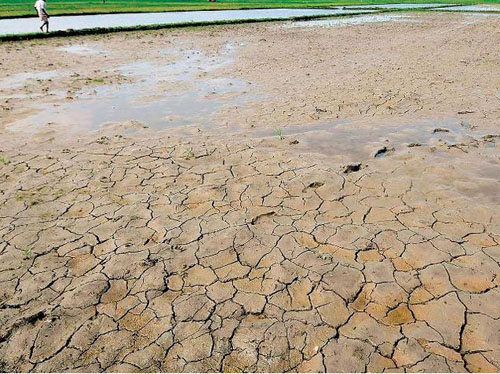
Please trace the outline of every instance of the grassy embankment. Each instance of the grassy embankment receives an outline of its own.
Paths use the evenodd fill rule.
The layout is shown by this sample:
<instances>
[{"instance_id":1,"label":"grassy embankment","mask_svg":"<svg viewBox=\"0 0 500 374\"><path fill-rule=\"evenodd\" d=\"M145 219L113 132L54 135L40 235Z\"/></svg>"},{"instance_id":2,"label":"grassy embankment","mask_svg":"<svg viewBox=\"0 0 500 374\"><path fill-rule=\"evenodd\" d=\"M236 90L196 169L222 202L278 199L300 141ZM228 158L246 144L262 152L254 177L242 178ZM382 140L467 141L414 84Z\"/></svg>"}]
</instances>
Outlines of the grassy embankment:
<instances>
[{"instance_id":1,"label":"grassy embankment","mask_svg":"<svg viewBox=\"0 0 500 374\"><path fill-rule=\"evenodd\" d=\"M193 10L241 9L250 8L292 8L325 7L336 5L347 5L393 3L410 3L410 1L386 0L272 0L217 0L217 2L209 2L205 0L47 0L48 12L53 15L112 13ZM33 6L34 0L0 0L0 18L15 17L35 16ZM453 1L443 0L414 0L413 2L433 2L469 4L478 3L500 3L500 0L457 0Z\"/></svg>"}]
</instances>

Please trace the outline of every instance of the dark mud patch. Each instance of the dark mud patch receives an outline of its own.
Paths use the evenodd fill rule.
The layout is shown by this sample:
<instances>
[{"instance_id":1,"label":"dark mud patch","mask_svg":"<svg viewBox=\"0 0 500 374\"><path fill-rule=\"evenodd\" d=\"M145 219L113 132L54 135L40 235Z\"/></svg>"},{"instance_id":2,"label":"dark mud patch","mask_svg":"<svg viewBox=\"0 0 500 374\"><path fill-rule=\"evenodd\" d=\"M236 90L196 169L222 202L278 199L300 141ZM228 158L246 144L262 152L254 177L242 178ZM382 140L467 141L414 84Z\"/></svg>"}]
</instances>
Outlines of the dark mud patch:
<instances>
[{"instance_id":1,"label":"dark mud patch","mask_svg":"<svg viewBox=\"0 0 500 374\"><path fill-rule=\"evenodd\" d=\"M362 166L361 163L353 163L355 164L350 164L345 167L343 171L344 174L348 174L360 171Z\"/></svg>"},{"instance_id":2,"label":"dark mud patch","mask_svg":"<svg viewBox=\"0 0 500 374\"><path fill-rule=\"evenodd\" d=\"M395 148L394 147L390 147L384 146L376 151L374 155L374 158L379 158L387 155L387 154L395 152Z\"/></svg>"},{"instance_id":3,"label":"dark mud patch","mask_svg":"<svg viewBox=\"0 0 500 374\"><path fill-rule=\"evenodd\" d=\"M42 320L46 317L46 315L44 311L41 311L33 315L29 316L25 319L26 323L33 324L35 324L37 321Z\"/></svg>"},{"instance_id":4,"label":"dark mud patch","mask_svg":"<svg viewBox=\"0 0 500 374\"><path fill-rule=\"evenodd\" d=\"M272 211L271 212L267 212L263 214L258 215L251 219L250 223L252 224L250 225L255 225L260 222L267 218L273 217L276 213L277 212Z\"/></svg>"},{"instance_id":5,"label":"dark mud patch","mask_svg":"<svg viewBox=\"0 0 500 374\"><path fill-rule=\"evenodd\" d=\"M450 131L449 129L445 128L435 128L433 131L433 133L449 133Z\"/></svg>"},{"instance_id":6,"label":"dark mud patch","mask_svg":"<svg viewBox=\"0 0 500 374\"><path fill-rule=\"evenodd\" d=\"M410 143L406 146L409 148L418 147L422 146L422 144L414 142Z\"/></svg>"},{"instance_id":7,"label":"dark mud patch","mask_svg":"<svg viewBox=\"0 0 500 374\"><path fill-rule=\"evenodd\" d=\"M322 182L313 182L308 185L308 186L303 189L303 192L307 192L307 191L312 189L313 190L318 188L324 185L324 183Z\"/></svg>"}]
</instances>

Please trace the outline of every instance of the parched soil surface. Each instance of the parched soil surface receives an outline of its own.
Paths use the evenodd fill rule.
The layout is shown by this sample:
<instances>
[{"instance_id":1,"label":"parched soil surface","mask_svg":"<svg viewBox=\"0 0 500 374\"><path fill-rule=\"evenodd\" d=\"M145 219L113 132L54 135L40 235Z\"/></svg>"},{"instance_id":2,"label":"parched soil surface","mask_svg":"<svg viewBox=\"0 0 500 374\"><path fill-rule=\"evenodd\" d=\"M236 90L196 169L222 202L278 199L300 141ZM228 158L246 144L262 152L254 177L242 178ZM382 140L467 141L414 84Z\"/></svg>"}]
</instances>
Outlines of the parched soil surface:
<instances>
[{"instance_id":1,"label":"parched soil surface","mask_svg":"<svg viewBox=\"0 0 500 374\"><path fill-rule=\"evenodd\" d=\"M497 372L500 368L500 91L500 61L498 16L417 13L404 20L329 27L291 27L285 23L115 34L106 36L0 44L0 350L1 371L233 371L356 371ZM239 90L252 93L252 100L222 107L210 118L211 126L156 130L128 121L90 132L53 123L15 127L36 112L75 100L83 89L125 84L137 78L115 72L114 67L144 61L165 66L184 50L201 50L209 60L225 53L228 44L238 46L224 66L200 71L195 80L210 84L226 76L245 83ZM23 84L2 84L17 73L57 70L59 75ZM74 55L57 48L79 43L107 53ZM167 80L150 90L183 90L193 82L173 83Z\"/></svg>"}]
</instances>

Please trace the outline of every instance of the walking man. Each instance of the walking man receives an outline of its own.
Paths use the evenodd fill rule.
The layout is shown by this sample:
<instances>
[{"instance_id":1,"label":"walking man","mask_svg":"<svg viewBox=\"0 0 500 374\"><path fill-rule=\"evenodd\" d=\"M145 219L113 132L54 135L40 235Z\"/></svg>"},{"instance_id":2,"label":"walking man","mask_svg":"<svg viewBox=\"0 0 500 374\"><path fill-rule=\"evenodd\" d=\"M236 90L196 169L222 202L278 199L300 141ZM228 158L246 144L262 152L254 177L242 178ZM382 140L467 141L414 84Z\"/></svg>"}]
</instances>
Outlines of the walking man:
<instances>
[{"instance_id":1,"label":"walking man","mask_svg":"<svg viewBox=\"0 0 500 374\"><path fill-rule=\"evenodd\" d=\"M37 0L34 5L34 9L35 8L42 23L40 27L40 29L43 33L43 27L46 26L46 31L48 34L49 30L49 16L46 10L46 4L45 0Z\"/></svg>"}]
</instances>

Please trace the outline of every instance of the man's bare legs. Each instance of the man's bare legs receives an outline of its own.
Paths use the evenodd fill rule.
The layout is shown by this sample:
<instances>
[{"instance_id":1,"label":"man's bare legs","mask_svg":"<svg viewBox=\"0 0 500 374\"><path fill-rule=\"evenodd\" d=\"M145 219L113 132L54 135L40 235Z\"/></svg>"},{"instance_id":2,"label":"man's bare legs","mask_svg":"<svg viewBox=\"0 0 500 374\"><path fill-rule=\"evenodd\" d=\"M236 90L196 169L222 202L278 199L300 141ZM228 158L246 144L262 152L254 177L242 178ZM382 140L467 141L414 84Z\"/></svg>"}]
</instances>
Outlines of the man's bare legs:
<instances>
[{"instance_id":1,"label":"man's bare legs","mask_svg":"<svg viewBox=\"0 0 500 374\"><path fill-rule=\"evenodd\" d=\"M48 34L49 30L49 21L45 21L40 27L40 29L43 33L43 27L46 26L46 31Z\"/></svg>"}]
</instances>

